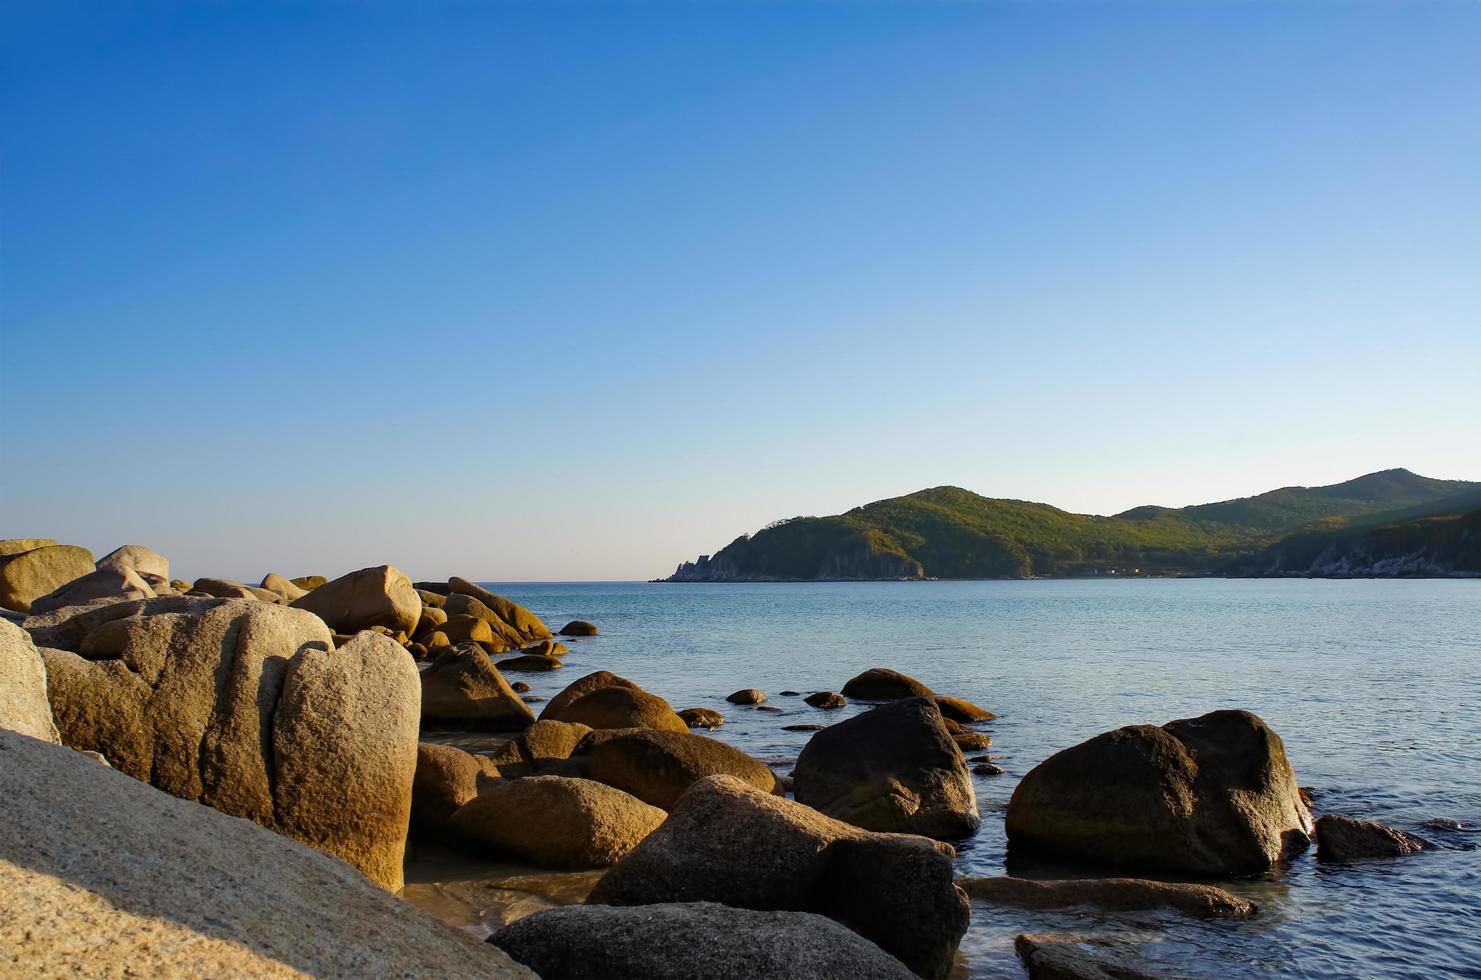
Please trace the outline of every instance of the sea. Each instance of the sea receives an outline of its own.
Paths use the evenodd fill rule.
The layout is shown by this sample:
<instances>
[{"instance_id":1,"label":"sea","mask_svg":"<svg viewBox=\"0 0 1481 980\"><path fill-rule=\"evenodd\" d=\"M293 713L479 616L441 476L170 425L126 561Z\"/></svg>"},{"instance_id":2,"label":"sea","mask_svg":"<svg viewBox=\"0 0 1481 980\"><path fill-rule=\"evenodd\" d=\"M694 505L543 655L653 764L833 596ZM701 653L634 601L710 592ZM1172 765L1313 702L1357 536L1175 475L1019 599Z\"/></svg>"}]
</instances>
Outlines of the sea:
<instances>
[{"instance_id":1,"label":"sea","mask_svg":"<svg viewBox=\"0 0 1481 980\"><path fill-rule=\"evenodd\" d=\"M957 975L969 977L1022 977L1012 943L1017 933L1067 933L1124 942L1155 971L1171 976L1481 977L1481 580L1252 580L1133 578L1019 581L719 584L611 583L485 583L540 615L554 629L574 618L598 623L600 636L571 642L564 670L521 677L545 698L590 670L609 669L666 698L676 709L703 705L723 712L728 723L711 734L787 773L810 735L782 730L786 724L835 722L868 706L824 712L778 692L834 690L869 667L890 667L998 714L984 727L1003 775L973 778L984 823L975 838L957 842L959 875L1004 875L1007 850L1003 815L1017 781L1045 757L1104 731L1129 724L1159 724L1227 707L1255 711L1281 736L1299 783L1315 793L1317 810L1380 821L1427 837L1437 849L1406 858L1339 865L1318 863L1313 852L1266 876L1215 882L1258 903L1260 914L1246 921L1199 921L1161 913L1034 912L975 904ZM781 714L732 705L724 698L740 688L761 688Z\"/></svg>"}]
</instances>

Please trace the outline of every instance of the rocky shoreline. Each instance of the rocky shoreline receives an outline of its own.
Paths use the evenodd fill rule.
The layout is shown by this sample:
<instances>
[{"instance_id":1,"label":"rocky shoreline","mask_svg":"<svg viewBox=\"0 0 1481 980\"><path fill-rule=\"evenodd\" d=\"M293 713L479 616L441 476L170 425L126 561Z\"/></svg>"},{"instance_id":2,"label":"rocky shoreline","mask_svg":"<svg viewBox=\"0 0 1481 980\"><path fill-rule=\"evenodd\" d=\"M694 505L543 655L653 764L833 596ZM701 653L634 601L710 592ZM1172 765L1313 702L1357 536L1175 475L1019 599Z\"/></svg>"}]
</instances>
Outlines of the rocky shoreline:
<instances>
[{"instance_id":1,"label":"rocky shoreline","mask_svg":"<svg viewBox=\"0 0 1481 980\"><path fill-rule=\"evenodd\" d=\"M1321 861L1403 857L1431 846L1415 834L1334 814L1316 819L1275 731L1247 710L1113 730L1046 758L1020 781L1006 812L1010 849L1017 856L1075 863L1079 875L1052 880L956 877L953 858L981 823L974 782L1001 773L986 754L994 712L881 666L828 691L790 692L818 712L812 736L788 773L708 736L730 710L768 712L768 695L755 688L730 694L731 709L681 708L596 664L545 702L517 678L565 669L600 626L577 620L554 632L532 612L465 579L415 583L390 564L335 577L266 575L257 586L222 579L172 580L165 556L132 544L101 558L43 538L0 541L5 576L0 624L0 854L14 886L0 903L0 964L29 975L424 975L588 977L944 977L962 969L958 948L974 910L1087 907L1118 915L1154 909L1201 918L1251 919L1259 910L1217 884L1277 871L1315 842ZM1029 977L1149 976L1135 949L1090 937L1024 934L1015 945ZM489 942L478 942L467 909L492 908ZM828 714L852 700L872 708L831 725Z\"/></svg>"}]
</instances>

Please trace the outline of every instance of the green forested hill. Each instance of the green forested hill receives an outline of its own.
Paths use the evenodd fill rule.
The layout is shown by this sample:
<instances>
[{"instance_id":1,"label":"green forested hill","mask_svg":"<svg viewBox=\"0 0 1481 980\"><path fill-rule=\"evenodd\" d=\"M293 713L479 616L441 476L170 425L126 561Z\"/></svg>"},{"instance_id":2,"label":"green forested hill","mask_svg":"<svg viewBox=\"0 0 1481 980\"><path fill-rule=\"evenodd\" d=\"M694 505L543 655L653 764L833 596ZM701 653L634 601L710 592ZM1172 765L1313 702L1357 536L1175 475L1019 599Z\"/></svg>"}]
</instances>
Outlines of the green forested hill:
<instances>
[{"instance_id":1,"label":"green forested hill","mask_svg":"<svg viewBox=\"0 0 1481 980\"><path fill-rule=\"evenodd\" d=\"M1273 545L1294 529L1341 525L1375 515L1416 511L1481 495L1481 484L1435 480L1391 469L1330 487L1286 488L1252 497L1182 508L1141 507L1114 517L1073 514L1046 504L984 497L956 487L940 487L875 502L832 517L802 517L781 521L697 561L681 565L670 581L728 581L921 578L1014 578L1108 573L1205 574L1223 571Z\"/></svg>"}]
</instances>

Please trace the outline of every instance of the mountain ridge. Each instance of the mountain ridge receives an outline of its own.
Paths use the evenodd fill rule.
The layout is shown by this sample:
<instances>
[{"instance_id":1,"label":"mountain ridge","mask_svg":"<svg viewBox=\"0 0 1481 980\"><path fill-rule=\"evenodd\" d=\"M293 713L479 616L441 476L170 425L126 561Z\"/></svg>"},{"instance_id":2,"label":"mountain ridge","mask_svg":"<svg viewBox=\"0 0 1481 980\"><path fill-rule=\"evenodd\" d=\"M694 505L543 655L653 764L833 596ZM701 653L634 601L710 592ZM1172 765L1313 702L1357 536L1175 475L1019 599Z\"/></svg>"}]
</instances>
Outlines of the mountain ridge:
<instances>
[{"instance_id":1,"label":"mountain ridge","mask_svg":"<svg viewBox=\"0 0 1481 980\"><path fill-rule=\"evenodd\" d=\"M774 522L752 535L742 535L715 553L680 565L666 581L688 582L1018 578L1111 574L1202 575L1241 574L1239 564L1297 532L1336 532L1363 521L1421 517L1436 506L1458 513L1472 501L1481 507L1481 482L1432 479L1398 468L1374 472L1337 484L1315 487L1287 486L1253 496L1176 508L1146 505L1110 516L1076 514L1044 503L982 496L956 486L941 486L871 502L830 517L797 517Z\"/></svg>"}]
</instances>

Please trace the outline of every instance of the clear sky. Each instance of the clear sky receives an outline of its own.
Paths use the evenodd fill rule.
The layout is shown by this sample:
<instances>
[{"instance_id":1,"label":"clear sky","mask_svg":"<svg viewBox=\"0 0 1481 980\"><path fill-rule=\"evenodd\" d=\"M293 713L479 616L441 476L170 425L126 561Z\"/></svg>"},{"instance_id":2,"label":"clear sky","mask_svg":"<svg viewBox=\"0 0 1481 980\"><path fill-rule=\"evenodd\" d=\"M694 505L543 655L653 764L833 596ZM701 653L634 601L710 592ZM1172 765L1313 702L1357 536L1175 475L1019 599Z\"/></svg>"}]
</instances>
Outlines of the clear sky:
<instances>
[{"instance_id":1,"label":"clear sky","mask_svg":"<svg viewBox=\"0 0 1481 980\"><path fill-rule=\"evenodd\" d=\"M132 541L165 551L183 576L331 573L391 561L415 576L519 580L653 577L781 516L824 514L941 483L1103 514L1146 503L1182 505L1403 466L1432 477L1481 478L1481 3L1313 2L160 3L7 0L0 8L3 168L0 180L0 536L52 536L102 551Z\"/></svg>"}]
</instances>

